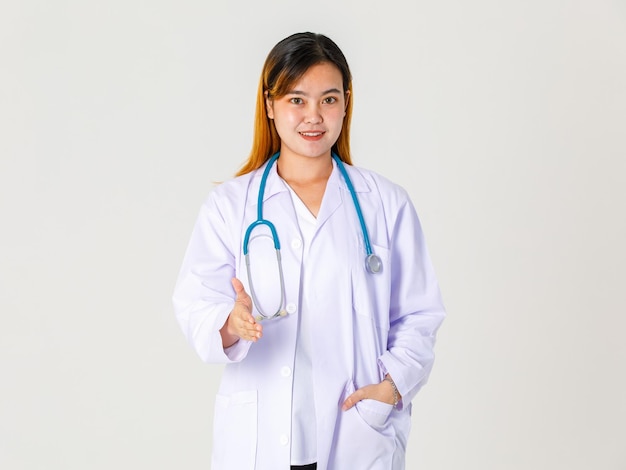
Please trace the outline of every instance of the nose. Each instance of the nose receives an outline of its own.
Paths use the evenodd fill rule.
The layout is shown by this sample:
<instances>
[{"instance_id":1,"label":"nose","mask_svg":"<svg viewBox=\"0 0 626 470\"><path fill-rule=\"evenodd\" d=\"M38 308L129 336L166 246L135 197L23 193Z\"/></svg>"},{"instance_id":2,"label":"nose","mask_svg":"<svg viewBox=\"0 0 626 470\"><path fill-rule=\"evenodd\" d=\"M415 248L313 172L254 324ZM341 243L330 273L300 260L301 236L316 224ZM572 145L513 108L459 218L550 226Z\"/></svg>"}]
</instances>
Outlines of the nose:
<instances>
[{"instance_id":1,"label":"nose","mask_svg":"<svg viewBox=\"0 0 626 470\"><path fill-rule=\"evenodd\" d=\"M307 108L304 120L305 123L310 124L319 124L323 122L323 118L318 105L312 102Z\"/></svg>"}]
</instances>

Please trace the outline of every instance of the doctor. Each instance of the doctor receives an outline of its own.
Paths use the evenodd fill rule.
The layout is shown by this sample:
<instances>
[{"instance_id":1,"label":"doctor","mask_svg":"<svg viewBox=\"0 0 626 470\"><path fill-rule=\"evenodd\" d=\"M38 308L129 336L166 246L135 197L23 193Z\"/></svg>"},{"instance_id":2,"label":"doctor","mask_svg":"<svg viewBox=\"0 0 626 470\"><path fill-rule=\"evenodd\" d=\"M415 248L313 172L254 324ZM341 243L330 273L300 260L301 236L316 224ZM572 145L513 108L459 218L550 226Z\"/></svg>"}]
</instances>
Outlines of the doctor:
<instances>
[{"instance_id":1,"label":"doctor","mask_svg":"<svg viewBox=\"0 0 626 470\"><path fill-rule=\"evenodd\" d=\"M349 135L353 101L351 75L345 57L335 43L321 34L297 33L277 43L265 61L258 90L254 140L250 156L236 177L212 190L202 207L186 252L173 297L175 311L182 330L203 361L226 364L215 404L212 470L349 469L398 470L405 469L405 452L410 425L411 402L431 371L436 333L444 317L444 309L416 212L405 190L376 173L351 166ZM374 255L375 270L364 261Z\"/></svg>"}]
</instances>

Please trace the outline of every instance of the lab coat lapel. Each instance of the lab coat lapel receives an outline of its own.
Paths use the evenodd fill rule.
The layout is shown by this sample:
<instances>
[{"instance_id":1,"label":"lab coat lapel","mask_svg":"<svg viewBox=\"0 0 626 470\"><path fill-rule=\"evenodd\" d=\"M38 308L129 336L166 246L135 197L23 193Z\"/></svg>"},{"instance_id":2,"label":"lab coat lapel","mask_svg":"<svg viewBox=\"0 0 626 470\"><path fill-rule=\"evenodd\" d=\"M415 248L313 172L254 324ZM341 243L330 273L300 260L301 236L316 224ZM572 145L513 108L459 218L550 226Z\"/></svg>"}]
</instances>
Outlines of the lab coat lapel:
<instances>
[{"instance_id":1,"label":"lab coat lapel","mask_svg":"<svg viewBox=\"0 0 626 470\"><path fill-rule=\"evenodd\" d=\"M278 226L288 222L297 225L295 212L289 191L285 183L280 177L277 172L275 163L268 174L265 190L263 197L263 203L262 212L263 218L269 220L278 228ZM260 188L261 179L265 166L262 166L258 171L252 186L254 197L248 199L248 204L253 207L255 212L258 210L258 192Z\"/></svg>"},{"instance_id":2,"label":"lab coat lapel","mask_svg":"<svg viewBox=\"0 0 626 470\"><path fill-rule=\"evenodd\" d=\"M351 196L346 183L336 163L333 160L333 170L327 184L324 196L317 219L317 226L318 230L328 219L344 202L352 205ZM358 197L358 193L371 191L363 177L355 168L349 165L345 165L347 171L349 175Z\"/></svg>"},{"instance_id":3,"label":"lab coat lapel","mask_svg":"<svg viewBox=\"0 0 626 470\"><path fill-rule=\"evenodd\" d=\"M267 180L263 200L263 217L267 219L272 218L277 220L282 216L297 226L297 219L289 191L286 184L279 176L275 164L270 170ZM328 180L325 192L317 219L317 230L319 230L344 202L352 204L351 196L346 183L336 163L333 160L333 170ZM370 191L368 184L358 170L352 166L345 165L347 171L357 194ZM265 167L261 167L257 172L253 185L255 197L249 198L247 203L256 209L261 178L263 171Z\"/></svg>"},{"instance_id":4,"label":"lab coat lapel","mask_svg":"<svg viewBox=\"0 0 626 470\"><path fill-rule=\"evenodd\" d=\"M325 191L317 218L317 231L325 222L343 203L344 194L341 185L341 176L335 163L333 161L333 170L327 183Z\"/></svg>"}]
</instances>

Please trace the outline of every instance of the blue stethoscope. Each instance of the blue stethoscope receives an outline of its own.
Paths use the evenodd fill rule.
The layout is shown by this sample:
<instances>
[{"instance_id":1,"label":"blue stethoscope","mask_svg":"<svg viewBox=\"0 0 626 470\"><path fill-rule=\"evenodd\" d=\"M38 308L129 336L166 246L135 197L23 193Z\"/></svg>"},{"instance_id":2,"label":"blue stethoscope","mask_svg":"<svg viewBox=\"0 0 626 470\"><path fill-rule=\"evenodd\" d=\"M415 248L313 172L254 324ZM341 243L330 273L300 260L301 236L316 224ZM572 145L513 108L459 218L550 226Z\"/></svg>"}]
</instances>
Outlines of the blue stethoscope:
<instances>
[{"instance_id":1,"label":"blue stethoscope","mask_svg":"<svg viewBox=\"0 0 626 470\"><path fill-rule=\"evenodd\" d=\"M266 183L270 170L281 153L277 151L269 160L262 176L258 195L257 212L257 220L250 224L245 233L243 244L243 251L245 259L250 292L253 301L259 314L256 318L257 322L286 315L284 278L280 252L280 241L275 227L270 221L263 218L263 200ZM277 260L281 291L281 299L278 309L272 314L266 314L261 310L253 284L251 275L248 245L252 230L261 225L267 226L271 232ZM372 252L368 234L361 208L351 181L343 163L336 154L332 152L332 158L336 163L345 181L352 198L362 231L366 251L365 266L368 272L374 274L379 273L382 269L382 259Z\"/></svg>"}]
</instances>

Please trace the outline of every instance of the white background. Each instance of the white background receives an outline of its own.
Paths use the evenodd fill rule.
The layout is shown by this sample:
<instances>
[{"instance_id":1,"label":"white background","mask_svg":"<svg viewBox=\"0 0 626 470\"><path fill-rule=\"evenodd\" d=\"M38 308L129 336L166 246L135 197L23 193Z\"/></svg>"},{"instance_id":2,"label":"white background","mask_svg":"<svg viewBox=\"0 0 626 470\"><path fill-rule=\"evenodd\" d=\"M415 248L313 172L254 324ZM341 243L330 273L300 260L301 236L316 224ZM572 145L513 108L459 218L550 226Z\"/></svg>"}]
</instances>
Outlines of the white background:
<instances>
[{"instance_id":1,"label":"white background","mask_svg":"<svg viewBox=\"0 0 626 470\"><path fill-rule=\"evenodd\" d=\"M380 172L408 189L420 214L449 315L439 332L436 363L429 383L416 398L407 460L409 469L442 470L622 470L626 468L626 274L626 3L606 0L448 1L186 1L109 0L100 2L27 0L1 3L0 16L0 469L208 469L211 445L213 401L221 368L201 363L182 337L169 300L197 211L214 182L231 177L250 149L255 92L263 61L274 43L294 32L308 30L328 34L344 50L354 73L354 163Z\"/></svg>"}]
</instances>

